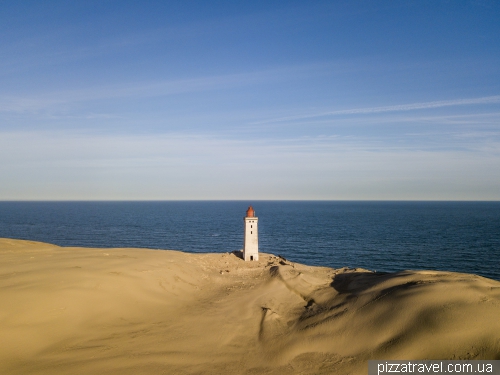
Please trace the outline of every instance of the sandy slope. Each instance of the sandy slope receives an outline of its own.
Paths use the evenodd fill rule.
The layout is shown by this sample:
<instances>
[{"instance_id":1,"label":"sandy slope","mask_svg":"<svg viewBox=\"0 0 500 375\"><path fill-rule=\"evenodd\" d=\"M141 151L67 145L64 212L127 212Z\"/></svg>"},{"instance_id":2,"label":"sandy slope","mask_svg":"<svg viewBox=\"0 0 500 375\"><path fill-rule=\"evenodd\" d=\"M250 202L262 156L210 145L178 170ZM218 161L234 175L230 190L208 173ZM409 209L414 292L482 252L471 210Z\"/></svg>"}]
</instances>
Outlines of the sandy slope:
<instances>
[{"instance_id":1,"label":"sandy slope","mask_svg":"<svg viewBox=\"0 0 500 375\"><path fill-rule=\"evenodd\" d=\"M0 374L256 374L367 374L367 359L500 359L500 283L473 275L443 272L418 272L408 271L392 274L374 273L362 270L321 268L294 264L271 255L261 254L260 262L244 262L234 254L189 254L180 252L131 249L104 249L64 248L36 242L0 239Z\"/></svg>"}]
</instances>

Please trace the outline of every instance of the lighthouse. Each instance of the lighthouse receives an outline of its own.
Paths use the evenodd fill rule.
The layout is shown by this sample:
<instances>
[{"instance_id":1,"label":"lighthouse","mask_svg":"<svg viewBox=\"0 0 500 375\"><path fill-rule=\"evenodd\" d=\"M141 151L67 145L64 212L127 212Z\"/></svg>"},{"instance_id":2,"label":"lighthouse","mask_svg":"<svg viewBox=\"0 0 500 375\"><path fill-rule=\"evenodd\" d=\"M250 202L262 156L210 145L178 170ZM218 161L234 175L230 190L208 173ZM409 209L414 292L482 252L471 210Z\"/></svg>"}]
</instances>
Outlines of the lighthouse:
<instances>
[{"instance_id":1,"label":"lighthouse","mask_svg":"<svg viewBox=\"0 0 500 375\"><path fill-rule=\"evenodd\" d=\"M249 207L244 218L244 235L243 258L246 261L258 261L258 219L259 218L255 217L255 212L252 206Z\"/></svg>"}]
</instances>

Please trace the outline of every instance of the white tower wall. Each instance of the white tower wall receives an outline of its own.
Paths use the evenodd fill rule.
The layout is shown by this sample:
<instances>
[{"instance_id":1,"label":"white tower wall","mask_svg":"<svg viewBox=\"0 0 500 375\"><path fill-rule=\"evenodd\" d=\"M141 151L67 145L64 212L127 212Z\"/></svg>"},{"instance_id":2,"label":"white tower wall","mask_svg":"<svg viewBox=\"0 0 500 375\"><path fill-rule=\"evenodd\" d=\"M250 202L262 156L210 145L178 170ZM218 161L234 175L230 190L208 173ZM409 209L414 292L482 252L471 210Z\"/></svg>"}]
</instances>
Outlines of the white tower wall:
<instances>
[{"instance_id":1,"label":"white tower wall","mask_svg":"<svg viewBox=\"0 0 500 375\"><path fill-rule=\"evenodd\" d=\"M244 217L244 237L243 256L245 261L256 261L259 259L258 248L258 217Z\"/></svg>"}]
</instances>

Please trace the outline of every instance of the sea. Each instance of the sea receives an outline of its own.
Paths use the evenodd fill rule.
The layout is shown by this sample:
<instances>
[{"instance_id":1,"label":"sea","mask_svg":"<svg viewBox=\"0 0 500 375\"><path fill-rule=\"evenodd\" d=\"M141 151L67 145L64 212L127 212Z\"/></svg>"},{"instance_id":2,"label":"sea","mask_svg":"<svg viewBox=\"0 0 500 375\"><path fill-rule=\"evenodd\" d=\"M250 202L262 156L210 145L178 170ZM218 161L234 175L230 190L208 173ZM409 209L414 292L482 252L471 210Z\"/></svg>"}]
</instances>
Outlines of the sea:
<instances>
[{"instance_id":1,"label":"sea","mask_svg":"<svg viewBox=\"0 0 500 375\"><path fill-rule=\"evenodd\" d=\"M500 280L500 202L370 201L94 201L20 202L4 201L0 203L0 237L40 241L67 247L87 247L110 248L127 247L163 250L170 249L194 253L227 252L243 249L243 218L249 205L254 207L258 221L259 251L282 256L292 262L336 268L346 267L388 272L407 270L441 270L470 273Z\"/></svg>"}]
</instances>

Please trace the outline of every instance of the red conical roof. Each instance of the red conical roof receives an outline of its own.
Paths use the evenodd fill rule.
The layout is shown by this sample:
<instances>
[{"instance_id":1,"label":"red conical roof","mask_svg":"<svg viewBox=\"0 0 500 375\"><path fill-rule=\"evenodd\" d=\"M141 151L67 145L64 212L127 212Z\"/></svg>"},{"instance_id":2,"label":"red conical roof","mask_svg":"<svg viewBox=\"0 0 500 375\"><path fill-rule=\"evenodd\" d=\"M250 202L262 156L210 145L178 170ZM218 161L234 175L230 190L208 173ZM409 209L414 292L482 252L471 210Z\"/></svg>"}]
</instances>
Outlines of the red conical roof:
<instances>
[{"instance_id":1,"label":"red conical roof","mask_svg":"<svg viewBox=\"0 0 500 375\"><path fill-rule=\"evenodd\" d=\"M246 212L246 217L254 217L255 213L255 212L252 206L249 206L249 207Z\"/></svg>"}]
</instances>

